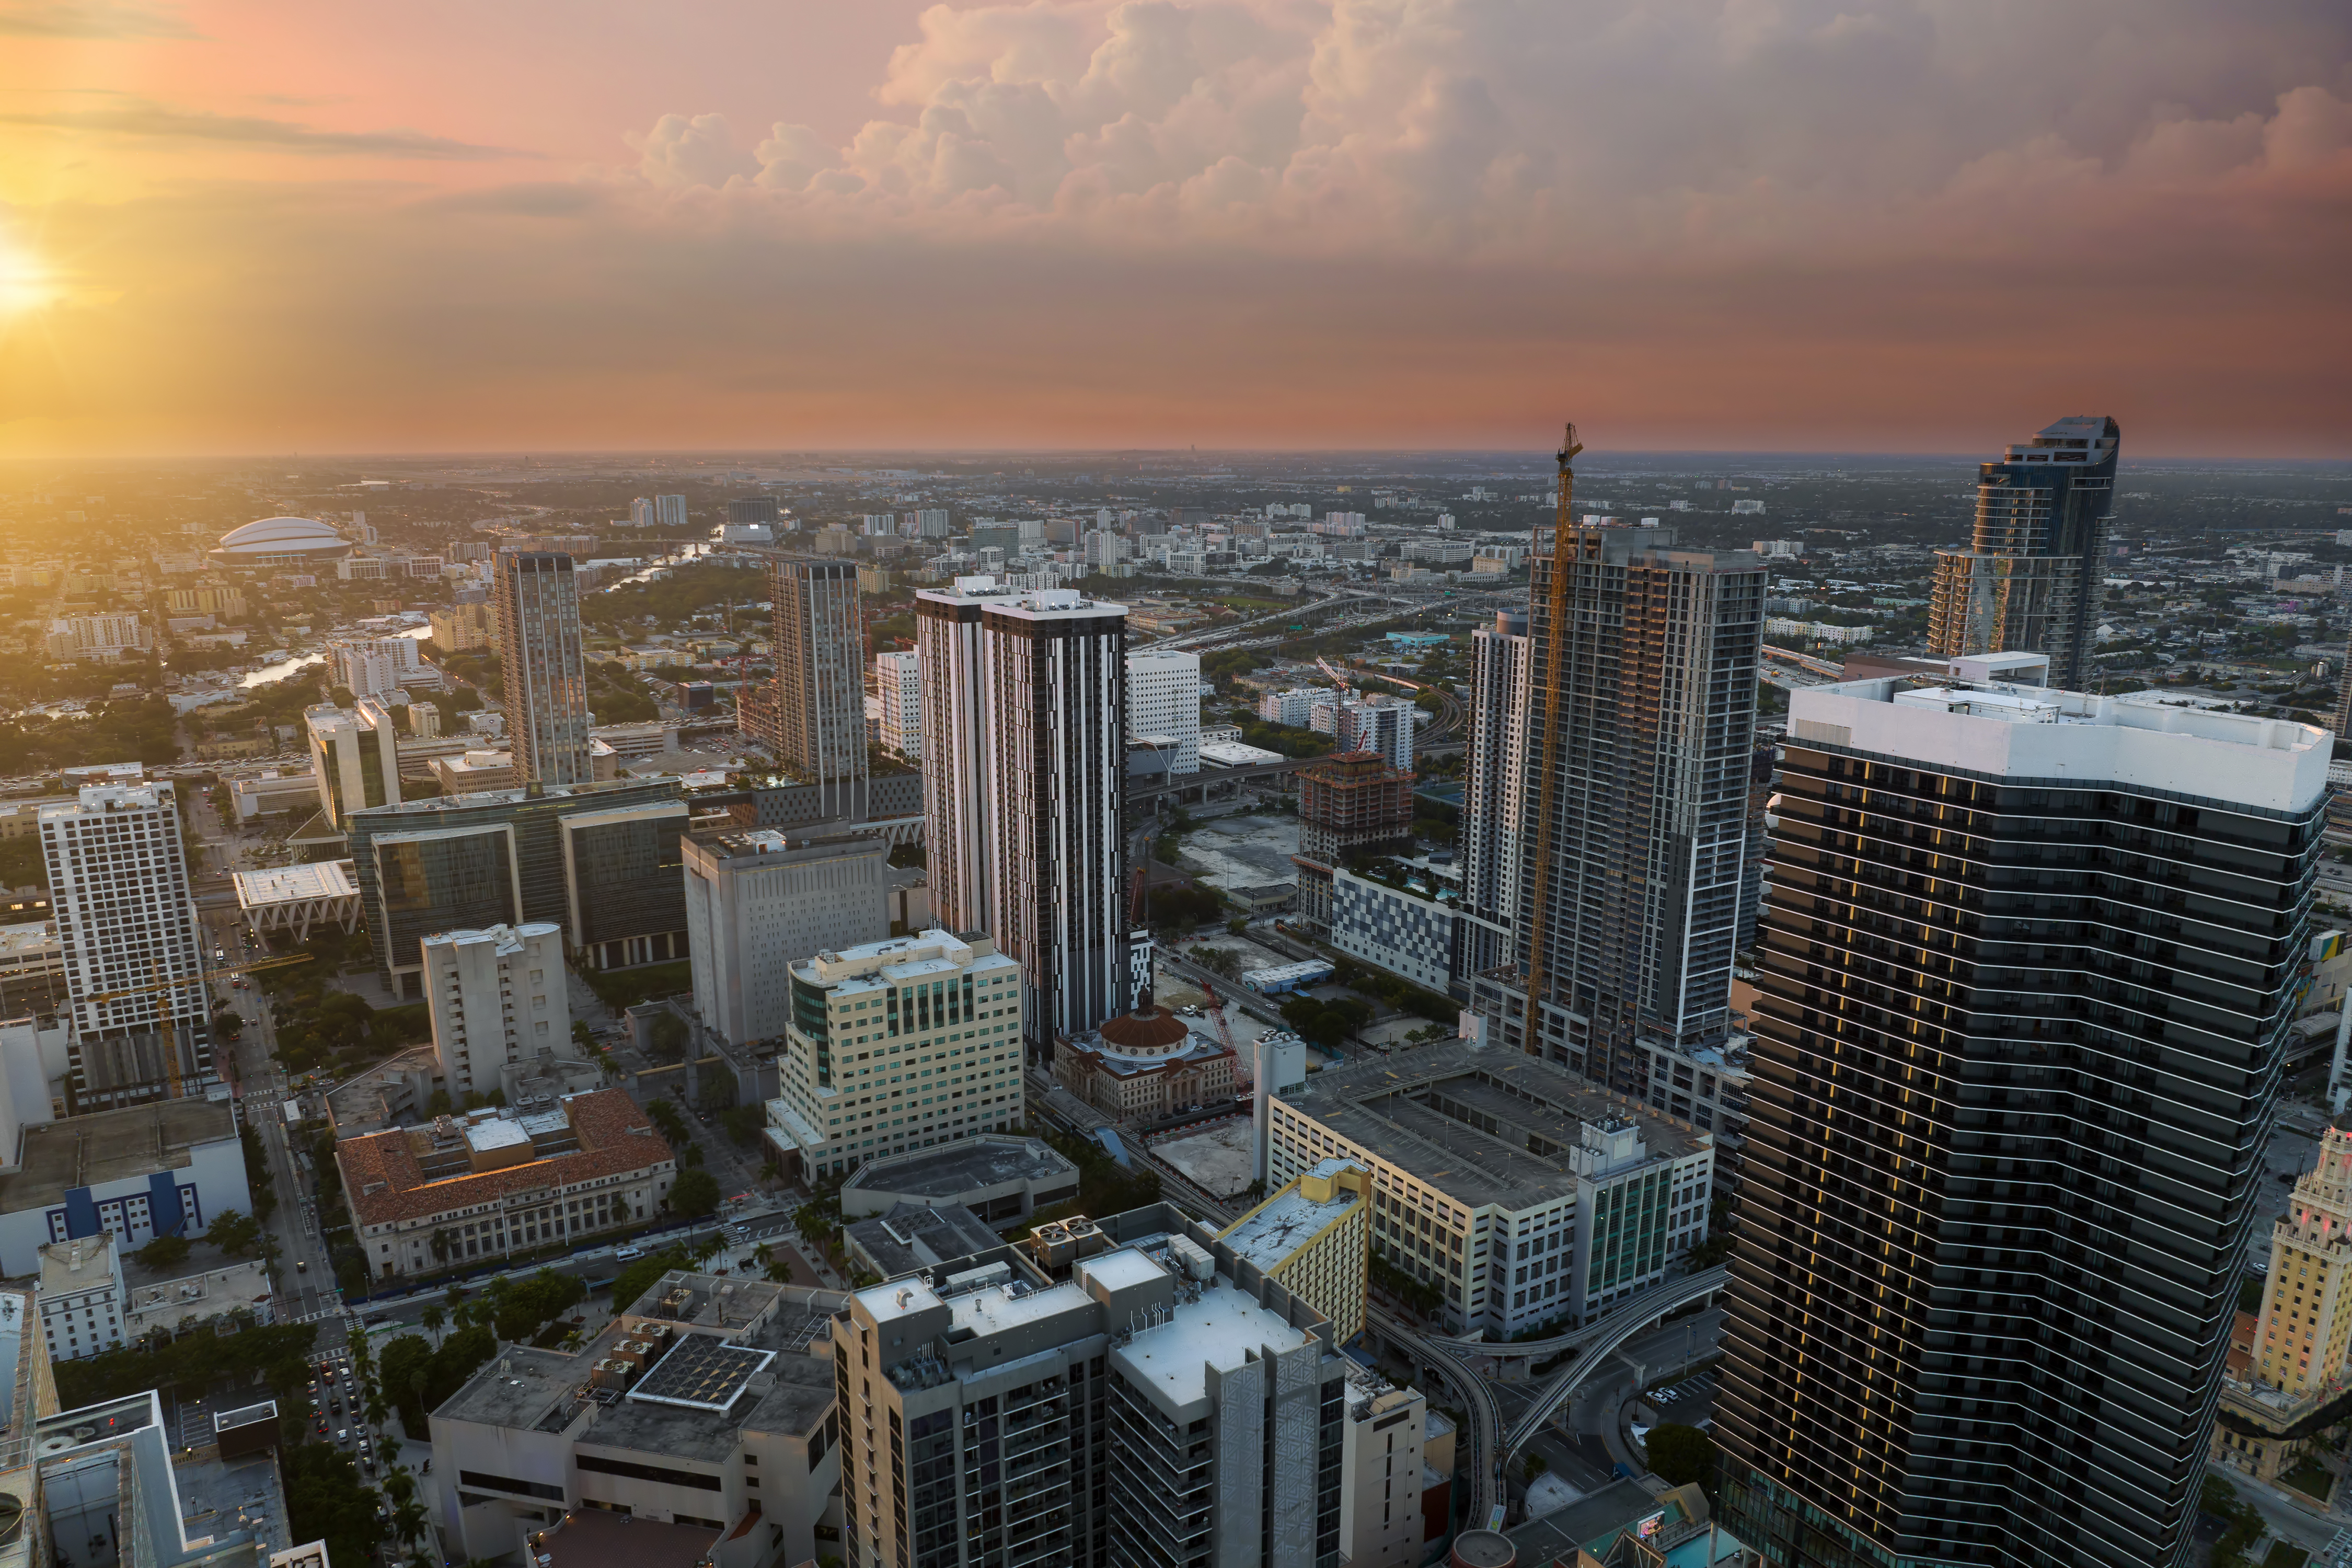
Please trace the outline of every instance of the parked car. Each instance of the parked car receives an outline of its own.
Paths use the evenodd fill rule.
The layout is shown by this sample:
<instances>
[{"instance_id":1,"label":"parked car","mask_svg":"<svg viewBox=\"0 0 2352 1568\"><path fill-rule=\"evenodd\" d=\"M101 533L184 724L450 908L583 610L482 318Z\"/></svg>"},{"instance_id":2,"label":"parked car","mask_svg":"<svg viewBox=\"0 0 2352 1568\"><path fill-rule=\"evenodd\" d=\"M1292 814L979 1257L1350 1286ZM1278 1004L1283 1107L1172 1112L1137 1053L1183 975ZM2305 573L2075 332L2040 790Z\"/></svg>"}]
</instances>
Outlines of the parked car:
<instances>
[{"instance_id":1,"label":"parked car","mask_svg":"<svg viewBox=\"0 0 2352 1568\"><path fill-rule=\"evenodd\" d=\"M614 1256L616 1260L625 1262L641 1258L645 1256L644 1249L635 1247L626 1246L616 1248Z\"/></svg>"}]
</instances>

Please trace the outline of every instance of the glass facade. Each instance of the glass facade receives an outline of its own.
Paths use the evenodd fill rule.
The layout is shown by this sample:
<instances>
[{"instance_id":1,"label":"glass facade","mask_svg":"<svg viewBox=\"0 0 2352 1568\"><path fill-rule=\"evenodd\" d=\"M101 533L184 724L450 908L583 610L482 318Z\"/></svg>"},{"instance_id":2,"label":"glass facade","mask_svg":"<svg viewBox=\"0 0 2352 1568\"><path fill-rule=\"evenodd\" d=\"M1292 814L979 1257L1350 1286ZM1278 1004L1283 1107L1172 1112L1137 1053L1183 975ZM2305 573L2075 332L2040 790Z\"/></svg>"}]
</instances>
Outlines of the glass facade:
<instances>
[{"instance_id":1,"label":"glass facade","mask_svg":"<svg viewBox=\"0 0 2352 1568\"><path fill-rule=\"evenodd\" d=\"M1967 1564L2147 1568L2188 1561L2205 1452L2311 910L2323 806L2291 813L2085 781L1995 778L1799 742L1784 747L1754 1014L1755 1089L1728 1299L1724 1384L1717 1407L1726 1525L1782 1568Z\"/></svg>"}]
</instances>

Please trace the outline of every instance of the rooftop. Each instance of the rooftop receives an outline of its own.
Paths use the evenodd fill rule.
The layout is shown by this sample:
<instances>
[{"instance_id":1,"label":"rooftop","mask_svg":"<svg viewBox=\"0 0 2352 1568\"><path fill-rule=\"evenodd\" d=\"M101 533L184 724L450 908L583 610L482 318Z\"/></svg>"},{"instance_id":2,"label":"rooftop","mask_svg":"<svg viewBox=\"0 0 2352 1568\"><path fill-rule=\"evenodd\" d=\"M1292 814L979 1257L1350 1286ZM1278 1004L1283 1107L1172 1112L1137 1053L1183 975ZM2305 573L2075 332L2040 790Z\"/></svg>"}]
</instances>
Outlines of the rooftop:
<instances>
[{"instance_id":1,"label":"rooftop","mask_svg":"<svg viewBox=\"0 0 2352 1568\"><path fill-rule=\"evenodd\" d=\"M696 1568L712 1558L720 1532L705 1528L628 1516L599 1509L582 1508L564 1513L557 1527L545 1534L541 1552L549 1568Z\"/></svg>"},{"instance_id":2,"label":"rooftop","mask_svg":"<svg viewBox=\"0 0 2352 1568\"><path fill-rule=\"evenodd\" d=\"M358 896L351 859L315 862L261 871L234 871L232 875L240 908L249 910L276 904Z\"/></svg>"},{"instance_id":3,"label":"rooftop","mask_svg":"<svg viewBox=\"0 0 2352 1568\"><path fill-rule=\"evenodd\" d=\"M1231 1226L1219 1238L1240 1258L1269 1272L1364 1200L1358 1193L1344 1186L1334 1186L1328 1201L1312 1201L1295 1182ZM1307 1173L1310 1177L1328 1178L1345 1169L1360 1168L1356 1161L1332 1157L1320 1162Z\"/></svg>"},{"instance_id":4,"label":"rooftop","mask_svg":"<svg viewBox=\"0 0 2352 1568\"><path fill-rule=\"evenodd\" d=\"M721 1413L730 1412L756 1375L776 1358L773 1352L732 1344L709 1334L691 1333L679 1336L667 1353L644 1373L627 1394L627 1399Z\"/></svg>"},{"instance_id":5,"label":"rooftop","mask_svg":"<svg viewBox=\"0 0 2352 1568\"><path fill-rule=\"evenodd\" d=\"M1002 1239L969 1208L956 1203L929 1206L900 1202L887 1214L856 1221L845 1226L849 1244L870 1259L887 1281L998 1246Z\"/></svg>"},{"instance_id":6,"label":"rooftop","mask_svg":"<svg viewBox=\"0 0 2352 1568\"><path fill-rule=\"evenodd\" d=\"M228 1101L182 1099L92 1113L23 1129L21 1165L14 1174L0 1175L0 1213L38 1208L59 1202L71 1188L102 1184L189 1166L192 1147L236 1137L234 1113Z\"/></svg>"},{"instance_id":7,"label":"rooftop","mask_svg":"<svg viewBox=\"0 0 2352 1568\"><path fill-rule=\"evenodd\" d=\"M1207 1398L1207 1369L1213 1366L1222 1373L1234 1372L1266 1353L1297 1350L1311 1338L1221 1275L1203 1284L1194 1300L1181 1300L1158 1326L1141 1331L1110 1353L1132 1381L1147 1385L1168 1405L1186 1406ZM1128 1249L1130 1255L1158 1270L1141 1253ZM1089 1269L1097 1268L1106 1258L1089 1260Z\"/></svg>"},{"instance_id":8,"label":"rooftop","mask_svg":"<svg viewBox=\"0 0 2352 1568\"><path fill-rule=\"evenodd\" d=\"M534 799L594 802L609 795L624 800L644 797L677 797L677 786L675 779L630 777L599 782L474 792L361 808L349 814L353 825L389 830L410 824L421 827L433 817L467 811L514 807Z\"/></svg>"},{"instance_id":9,"label":"rooftop","mask_svg":"<svg viewBox=\"0 0 2352 1568\"><path fill-rule=\"evenodd\" d=\"M568 1096L559 1103L578 1149L480 1173L465 1170L427 1177L422 1157L434 1152L433 1129L394 1129L338 1142L335 1152L353 1216L363 1227L425 1218L454 1208L494 1202L511 1191L583 1182L603 1175L621 1175L660 1165L672 1158L671 1150L625 1089L614 1089Z\"/></svg>"},{"instance_id":10,"label":"rooftop","mask_svg":"<svg viewBox=\"0 0 2352 1568\"><path fill-rule=\"evenodd\" d=\"M960 935L934 928L909 936L897 937L821 952L792 968L800 982L847 995L883 991L918 978L936 976L968 969L981 974L1018 969L1013 961L997 952L987 937L977 932Z\"/></svg>"},{"instance_id":11,"label":"rooftop","mask_svg":"<svg viewBox=\"0 0 2352 1568\"><path fill-rule=\"evenodd\" d=\"M1643 1163L1689 1155L1713 1145L1711 1136L1621 1098L1536 1057L1450 1042L1331 1067L1276 1097L1276 1102L1311 1118L1373 1156L1412 1171L1418 1179L1473 1210L1490 1205L1514 1212L1575 1194L1590 1128L1595 1139L1622 1142L1625 1132L1635 1133ZM1603 1169L1623 1169L1623 1155L1604 1158Z\"/></svg>"},{"instance_id":12,"label":"rooftop","mask_svg":"<svg viewBox=\"0 0 2352 1568\"><path fill-rule=\"evenodd\" d=\"M927 1151L866 1163L844 1183L845 1189L902 1194L908 1198L939 1204L959 1203L965 1194L1023 1181L1043 1181L1076 1175L1075 1164L1042 1140L1001 1134L986 1134L957 1140Z\"/></svg>"}]
</instances>

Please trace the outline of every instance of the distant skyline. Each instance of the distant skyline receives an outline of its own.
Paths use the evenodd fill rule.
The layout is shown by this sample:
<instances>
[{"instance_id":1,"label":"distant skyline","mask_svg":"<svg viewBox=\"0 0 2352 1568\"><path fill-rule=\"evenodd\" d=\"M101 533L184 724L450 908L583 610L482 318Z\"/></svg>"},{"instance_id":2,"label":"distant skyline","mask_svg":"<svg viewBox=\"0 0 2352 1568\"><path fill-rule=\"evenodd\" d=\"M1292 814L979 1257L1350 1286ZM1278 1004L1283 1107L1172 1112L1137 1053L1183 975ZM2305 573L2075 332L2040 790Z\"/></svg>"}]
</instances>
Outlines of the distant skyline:
<instances>
[{"instance_id":1,"label":"distant skyline","mask_svg":"<svg viewBox=\"0 0 2352 1568\"><path fill-rule=\"evenodd\" d=\"M1567 416L1604 449L1985 455L2064 414L2114 415L2133 460L2352 457L2352 308L2339 281L2352 231L2352 12L2332 0L1584 0L1535 8L1431 0L1061 0L926 7L912 0L709 0L690 7L602 0L287 7L249 0L0 0L0 458L635 450L1546 449Z\"/></svg>"}]
</instances>

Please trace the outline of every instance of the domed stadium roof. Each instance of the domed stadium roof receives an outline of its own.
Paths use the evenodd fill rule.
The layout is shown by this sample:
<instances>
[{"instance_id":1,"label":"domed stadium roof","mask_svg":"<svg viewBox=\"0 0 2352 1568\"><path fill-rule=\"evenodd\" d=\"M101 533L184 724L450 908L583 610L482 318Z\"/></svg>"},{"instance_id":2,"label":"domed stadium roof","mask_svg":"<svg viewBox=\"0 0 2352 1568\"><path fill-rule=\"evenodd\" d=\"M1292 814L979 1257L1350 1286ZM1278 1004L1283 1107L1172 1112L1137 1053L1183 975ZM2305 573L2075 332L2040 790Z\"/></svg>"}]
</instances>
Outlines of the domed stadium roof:
<instances>
[{"instance_id":1,"label":"domed stadium roof","mask_svg":"<svg viewBox=\"0 0 2352 1568\"><path fill-rule=\"evenodd\" d=\"M224 534L212 554L229 558L308 555L338 556L348 552L352 545L325 522L305 518L284 516L256 521Z\"/></svg>"}]
</instances>

